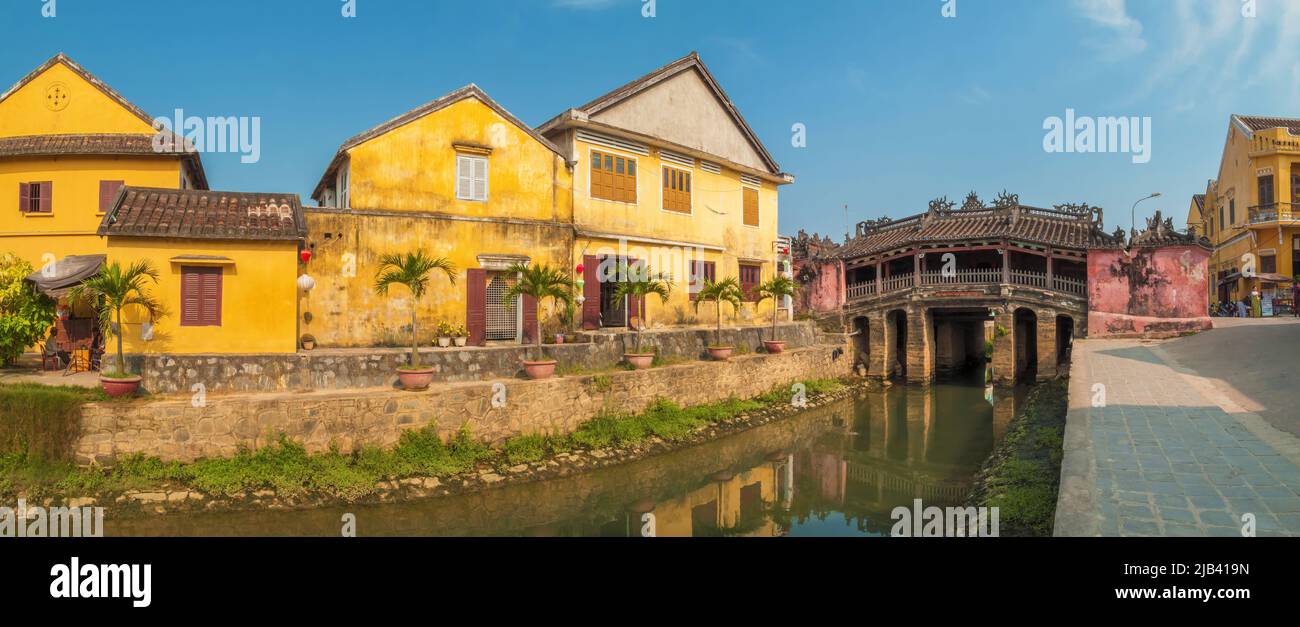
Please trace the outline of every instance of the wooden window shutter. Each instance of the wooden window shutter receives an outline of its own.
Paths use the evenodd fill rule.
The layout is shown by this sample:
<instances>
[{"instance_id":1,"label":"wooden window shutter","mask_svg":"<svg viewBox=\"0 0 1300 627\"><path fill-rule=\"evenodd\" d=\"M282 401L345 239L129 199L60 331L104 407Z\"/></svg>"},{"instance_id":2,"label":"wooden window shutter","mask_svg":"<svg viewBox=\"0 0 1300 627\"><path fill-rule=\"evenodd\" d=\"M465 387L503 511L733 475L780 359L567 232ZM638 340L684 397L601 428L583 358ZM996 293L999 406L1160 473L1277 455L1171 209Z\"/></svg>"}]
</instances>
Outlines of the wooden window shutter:
<instances>
[{"instance_id":1,"label":"wooden window shutter","mask_svg":"<svg viewBox=\"0 0 1300 627\"><path fill-rule=\"evenodd\" d=\"M205 267L181 267L181 326L222 326L222 301L223 277L221 268Z\"/></svg>"},{"instance_id":2,"label":"wooden window shutter","mask_svg":"<svg viewBox=\"0 0 1300 627\"><path fill-rule=\"evenodd\" d=\"M759 226L759 194L757 189L746 187L743 190L743 223L748 226Z\"/></svg>"},{"instance_id":3,"label":"wooden window shutter","mask_svg":"<svg viewBox=\"0 0 1300 627\"><path fill-rule=\"evenodd\" d=\"M469 160L472 167L472 175L473 186L472 191L474 200L479 201L486 201L488 196L488 160L485 158L474 158Z\"/></svg>"},{"instance_id":4,"label":"wooden window shutter","mask_svg":"<svg viewBox=\"0 0 1300 627\"><path fill-rule=\"evenodd\" d=\"M468 199L468 195L472 186L472 182L469 175L467 160L465 157L458 156L456 160L456 195L457 199Z\"/></svg>"},{"instance_id":5,"label":"wooden window shutter","mask_svg":"<svg viewBox=\"0 0 1300 627\"><path fill-rule=\"evenodd\" d=\"M119 191L124 184L124 181L100 181L99 204L99 213L106 213L111 209L114 202Z\"/></svg>"},{"instance_id":6,"label":"wooden window shutter","mask_svg":"<svg viewBox=\"0 0 1300 627\"><path fill-rule=\"evenodd\" d=\"M221 326L222 300L222 273L220 268L206 268L202 276L202 291L201 295L202 305L202 324L209 326Z\"/></svg>"},{"instance_id":7,"label":"wooden window shutter","mask_svg":"<svg viewBox=\"0 0 1300 627\"><path fill-rule=\"evenodd\" d=\"M601 326L600 307L599 258L595 256L584 256L583 261L584 269L583 278L584 282L583 291L584 301L582 307L582 325L585 330L598 330Z\"/></svg>"},{"instance_id":8,"label":"wooden window shutter","mask_svg":"<svg viewBox=\"0 0 1300 627\"><path fill-rule=\"evenodd\" d=\"M52 213L52 182L43 182L38 185L40 185L40 194L39 211L42 213Z\"/></svg>"},{"instance_id":9,"label":"wooden window shutter","mask_svg":"<svg viewBox=\"0 0 1300 627\"><path fill-rule=\"evenodd\" d=\"M19 183L19 212L26 213L30 211L30 206L31 198L30 194L31 184L23 182L25 183Z\"/></svg>"},{"instance_id":10,"label":"wooden window shutter","mask_svg":"<svg viewBox=\"0 0 1300 627\"><path fill-rule=\"evenodd\" d=\"M199 298L201 287L199 275L192 272L193 268L183 267L182 272L181 299L181 326L199 326L201 304Z\"/></svg>"},{"instance_id":11,"label":"wooden window shutter","mask_svg":"<svg viewBox=\"0 0 1300 627\"><path fill-rule=\"evenodd\" d=\"M486 342L486 297L487 271L483 269L467 269L467 328L469 335L468 344L475 346L483 346Z\"/></svg>"},{"instance_id":12,"label":"wooden window shutter","mask_svg":"<svg viewBox=\"0 0 1300 627\"><path fill-rule=\"evenodd\" d=\"M537 300L530 296L524 296L521 298L523 311L523 339L524 343L532 343L536 342L540 332L538 323Z\"/></svg>"}]
</instances>

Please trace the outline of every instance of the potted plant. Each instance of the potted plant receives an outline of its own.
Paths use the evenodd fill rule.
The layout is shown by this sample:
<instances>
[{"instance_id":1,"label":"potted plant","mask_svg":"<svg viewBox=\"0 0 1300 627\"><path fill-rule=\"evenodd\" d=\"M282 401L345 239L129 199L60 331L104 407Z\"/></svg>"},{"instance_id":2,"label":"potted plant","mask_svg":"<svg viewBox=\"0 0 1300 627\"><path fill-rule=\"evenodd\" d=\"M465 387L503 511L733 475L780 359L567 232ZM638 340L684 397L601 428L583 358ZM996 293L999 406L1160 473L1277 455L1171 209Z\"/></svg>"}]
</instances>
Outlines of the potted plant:
<instances>
[{"instance_id":1,"label":"potted plant","mask_svg":"<svg viewBox=\"0 0 1300 627\"><path fill-rule=\"evenodd\" d=\"M763 341L766 352L773 354L780 354L785 350L786 342L777 340L777 326L780 304L781 300L788 296L792 297L795 292L795 283L786 276L778 274L768 281L760 285L757 290L758 303L768 299L773 300L772 328L772 339Z\"/></svg>"},{"instance_id":2,"label":"potted plant","mask_svg":"<svg viewBox=\"0 0 1300 627\"><path fill-rule=\"evenodd\" d=\"M453 327L445 321L439 321L436 326L435 335L436 333L436 344L441 348L447 348L452 345Z\"/></svg>"},{"instance_id":3,"label":"potted plant","mask_svg":"<svg viewBox=\"0 0 1300 627\"><path fill-rule=\"evenodd\" d=\"M455 347L466 347L468 340L468 332L463 324L459 324L454 327L452 336Z\"/></svg>"},{"instance_id":4,"label":"potted plant","mask_svg":"<svg viewBox=\"0 0 1300 627\"><path fill-rule=\"evenodd\" d=\"M410 360L407 367L398 369L398 376L403 388L409 390L425 389L432 383L434 369L422 366L420 361L417 325L418 303L427 291L434 271L442 271L453 286L456 281L457 267L444 257L432 258L423 251L416 251L402 254L389 254L382 257L375 281L375 291L382 296L386 296L391 286L399 284L407 287L411 293L411 322L412 344Z\"/></svg>"},{"instance_id":5,"label":"potted plant","mask_svg":"<svg viewBox=\"0 0 1300 627\"><path fill-rule=\"evenodd\" d=\"M649 295L657 295L662 303L666 303L670 295L672 278L668 275L652 273L646 265L640 264L630 268L624 264L620 269L620 274L623 279L617 286L613 295L616 300L626 298L630 300L640 300ZM634 351L623 356L637 371L651 368L655 356L655 352L645 353L641 352L642 334L648 323L648 312L640 311L641 315L632 321L634 336Z\"/></svg>"},{"instance_id":6,"label":"potted plant","mask_svg":"<svg viewBox=\"0 0 1300 627\"><path fill-rule=\"evenodd\" d=\"M301 344L303 349L309 351L313 350L316 342L316 340L313 335L309 334L304 334L300 339Z\"/></svg>"},{"instance_id":7,"label":"potted plant","mask_svg":"<svg viewBox=\"0 0 1300 627\"><path fill-rule=\"evenodd\" d=\"M101 384L106 394L113 397L119 397L136 393L142 380L141 376L128 374L124 358L122 332L122 310L127 307L138 307L147 313L151 322L163 316L163 306L146 291L146 280L152 280L156 285L160 275L150 262L143 260L132 264L124 270L116 261L106 265L95 275L86 279L69 291L68 300L92 302L104 337L112 335L116 338L116 370L101 372Z\"/></svg>"},{"instance_id":8,"label":"potted plant","mask_svg":"<svg viewBox=\"0 0 1300 627\"><path fill-rule=\"evenodd\" d=\"M517 262L507 271L516 274L520 279L502 296L508 307L521 296L526 296L534 299L537 310L537 320L541 319L540 310L544 300L549 297L557 304L566 304L572 300L572 279L562 271L545 264L531 265ZM539 322L535 335L536 349L536 360L522 360L526 373L530 379L545 379L553 377L558 361L546 359L542 349L543 339Z\"/></svg>"},{"instance_id":9,"label":"potted plant","mask_svg":"<svg viewBox=\"0 0 1300 627\"><path fill-rule=\"evenodd\" d=\"M730 346L721 346L721 305L725 302L731 304L734 310L740 307L744 295L738 279L734 277L729 277L717 282L705 279L703 287L697 292L694 306L697 313L701 302L713 301L716 306L716 318L717 322L715 339L715 343L707 348L711 358L718 361L727 361L731 356L734 348Z\"/></svg>"}]
</instances>

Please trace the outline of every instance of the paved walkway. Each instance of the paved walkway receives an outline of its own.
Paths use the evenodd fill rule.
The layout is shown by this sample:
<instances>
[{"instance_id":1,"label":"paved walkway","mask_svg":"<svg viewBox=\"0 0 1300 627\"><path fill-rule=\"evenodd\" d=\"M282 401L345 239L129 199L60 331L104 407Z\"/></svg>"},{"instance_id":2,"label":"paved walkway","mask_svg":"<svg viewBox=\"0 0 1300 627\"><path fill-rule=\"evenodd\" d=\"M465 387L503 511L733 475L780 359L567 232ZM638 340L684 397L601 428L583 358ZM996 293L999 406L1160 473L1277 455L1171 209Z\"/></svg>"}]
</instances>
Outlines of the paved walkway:
<instances>
[{"instance_id":1,"label":"paved walkway","mask_svg":"<svg viewBox=\"0 0 1300 627\"><path fill-rule=\"evenodd\" d=\"M1131 340L1083 340L1075 346L1061 487L1055 530L1057 536L1242 536L1242 515L1255 514L1259 536L1300 536L1300 441L1235 403L1230 383L1205 377L1184 367L1170 352L1181 340L1146 342ZM1237 359L1249 358L1232 349Z\"/></svg>"}]
</instances>

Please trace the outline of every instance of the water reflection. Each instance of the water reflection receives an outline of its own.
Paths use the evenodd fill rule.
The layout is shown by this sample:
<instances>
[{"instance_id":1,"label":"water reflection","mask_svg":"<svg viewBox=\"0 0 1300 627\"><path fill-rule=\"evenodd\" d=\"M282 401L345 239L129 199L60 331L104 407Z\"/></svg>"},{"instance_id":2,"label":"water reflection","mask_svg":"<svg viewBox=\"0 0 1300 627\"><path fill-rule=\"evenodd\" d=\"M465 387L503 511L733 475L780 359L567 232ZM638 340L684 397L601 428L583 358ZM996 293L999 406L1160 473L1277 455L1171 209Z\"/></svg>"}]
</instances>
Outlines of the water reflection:
<instances>
[{"instance_id":1,"label":"water reflection","mask_svg":"<svg viewBox=\"0 0 1300 627\"><path fill-rule=\"evenodd\" d=\"M448 536L617 536L621 537L798 536L881 535L889 532L891 510L921 497L927 505L948 506L964 500L976 471L1004 434L1019 405L1020 393L990 391L978 376L974 380L945 383L926 388L896 387L814 410L788 420L760 427L708 444L630 464L561 479L511 486L482 493L400 504L330 508L314 510L184 515L105 521L109 535L338 536L343 513L356 514L359 535Z\"/></svg>"}]
</instances>

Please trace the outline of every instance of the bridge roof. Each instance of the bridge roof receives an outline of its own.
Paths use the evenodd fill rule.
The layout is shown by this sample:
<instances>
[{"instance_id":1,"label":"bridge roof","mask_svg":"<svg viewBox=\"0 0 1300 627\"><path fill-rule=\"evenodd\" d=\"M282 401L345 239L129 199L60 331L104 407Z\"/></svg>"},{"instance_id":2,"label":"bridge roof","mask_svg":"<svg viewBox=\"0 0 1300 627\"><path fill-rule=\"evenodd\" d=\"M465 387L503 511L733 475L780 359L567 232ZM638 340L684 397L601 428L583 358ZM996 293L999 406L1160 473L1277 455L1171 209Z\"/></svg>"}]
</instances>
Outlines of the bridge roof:
<instances>
[{"instance_id":1,"label":"bridge roof","mask_svg":"<svg viewBox=\"0 0 1300 627\"><path fill-rule=\"evenodd\" d=\"M954 203L941 199L931 202L928 212L897 220L884 219L859 224L856 236L837 251L840 258L857 258L911 246L939 243L957 243L1005 239L1060 248L1082 250L1098 247L1110 247L1117 244L1116 237L1102 232L1101 210L1087 205L1060 205L1052 209L1022 206L1014 195L1003 194L993 206L985 206L972 194L961 209L953 209Z\"/></svg>"}]
</instances>

